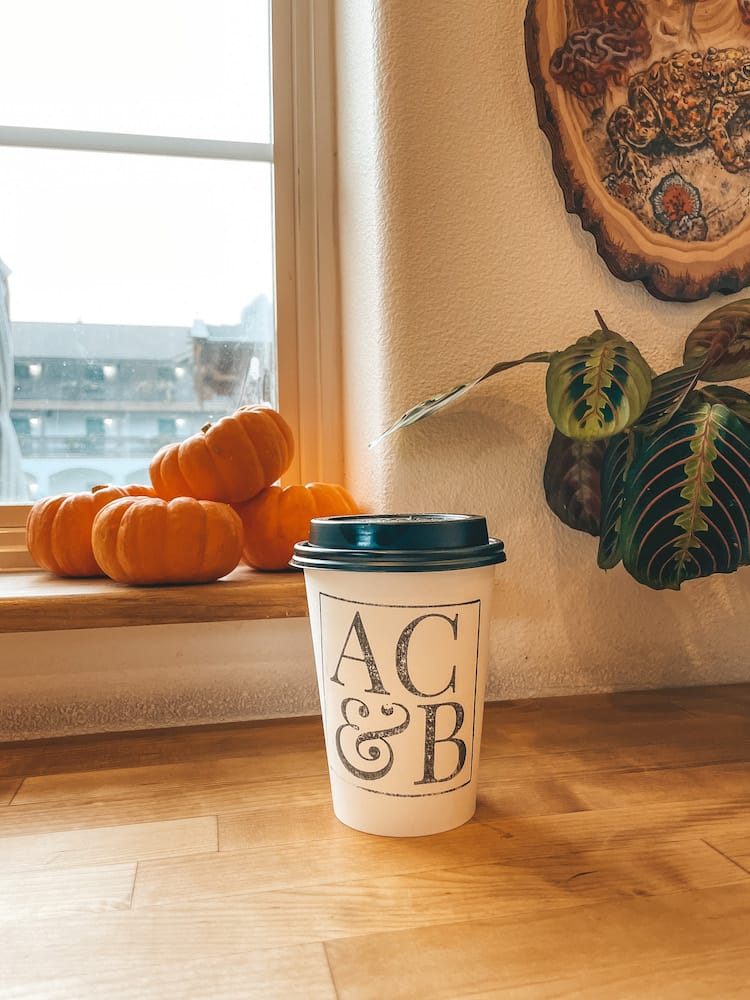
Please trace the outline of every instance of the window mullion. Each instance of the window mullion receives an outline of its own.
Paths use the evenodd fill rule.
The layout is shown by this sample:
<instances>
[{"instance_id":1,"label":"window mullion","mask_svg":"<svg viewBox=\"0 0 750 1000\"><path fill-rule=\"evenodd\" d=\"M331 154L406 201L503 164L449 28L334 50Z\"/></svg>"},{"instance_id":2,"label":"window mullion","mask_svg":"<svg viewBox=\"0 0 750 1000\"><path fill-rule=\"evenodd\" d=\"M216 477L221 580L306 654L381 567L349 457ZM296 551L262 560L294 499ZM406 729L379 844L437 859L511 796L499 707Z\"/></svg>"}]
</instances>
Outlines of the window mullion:
<instances>
[{"instance_id":1,"label":"window mullion","mask_svg":"<svg viewBox=\"0 0 750 1000\"><path fill-rule=\"evenodd\" d=\"M219 159L269 163L273 161L273 147L271 143L259 143L184 137L39 128L0 125L0 146L9 146L72 150Z\"/></svg>"},{"instance_id":2,"label":"window mullion","mask_svg":"<svg viewBox=\"0 0 750 1000\"><path fill-rule=\"evenodd\" d=\"M335 233L333 67L332 35L333 11L331 0L273 0L274 59L274 153L277 284L277 341L280 408L293 426L299 447L293 466L286 475L284 482L341 481L343 474L340 404L340 352Z\"/></svg>"}]
</instances>

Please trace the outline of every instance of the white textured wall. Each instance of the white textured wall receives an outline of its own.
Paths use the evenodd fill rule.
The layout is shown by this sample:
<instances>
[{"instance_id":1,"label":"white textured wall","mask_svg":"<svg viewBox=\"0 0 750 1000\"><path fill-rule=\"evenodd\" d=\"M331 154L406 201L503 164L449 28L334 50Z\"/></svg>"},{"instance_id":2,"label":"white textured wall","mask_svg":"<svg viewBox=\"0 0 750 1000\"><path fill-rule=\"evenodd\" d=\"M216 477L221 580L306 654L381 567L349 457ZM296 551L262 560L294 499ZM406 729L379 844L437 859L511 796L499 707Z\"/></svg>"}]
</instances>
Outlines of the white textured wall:
<instances>
[{"instance_id":1,"label":"white textured wall","mask_svg":"<svg viewBox=\"0 0 750 1000\"><path fill-rule=\"evenodd\" d=\"M0 635L0 742L60 735L214 723L318 713L319 706L308 619L258 621L130 627Z\"/></svg>"},{"instance_id":2,"label":"white textured wall","mask_svg":"<svg viewBox=\"0 0 750 1000\"><path fill-rule=\"evenodd\" d=\"M341 0L337 6L339 175L348 480L355 494L384 511L446 510L485 513L492 532L505 540L509 562L498 568L489 696L493 698L750 679L746 642L750 571L686 585L680 593L656 593L638 585L619 567L606 574L596 568L596 540L563 527L545 507L541 473L551 430L544 403L544 366L530 366L501 374L456 406L368 450L367 443L413 403L485 371L492 362L543 349L558 349L596 328L592 310L599 309L609 326L634 339L657 371L679 362L683 338L702 315L728 300L719 296L693 304L659 302L637 284L626 284L611 276L577 217L566 214L545 138L538 128L523 46L524 1L518 0Z\"/></svg>"}]
</instances>

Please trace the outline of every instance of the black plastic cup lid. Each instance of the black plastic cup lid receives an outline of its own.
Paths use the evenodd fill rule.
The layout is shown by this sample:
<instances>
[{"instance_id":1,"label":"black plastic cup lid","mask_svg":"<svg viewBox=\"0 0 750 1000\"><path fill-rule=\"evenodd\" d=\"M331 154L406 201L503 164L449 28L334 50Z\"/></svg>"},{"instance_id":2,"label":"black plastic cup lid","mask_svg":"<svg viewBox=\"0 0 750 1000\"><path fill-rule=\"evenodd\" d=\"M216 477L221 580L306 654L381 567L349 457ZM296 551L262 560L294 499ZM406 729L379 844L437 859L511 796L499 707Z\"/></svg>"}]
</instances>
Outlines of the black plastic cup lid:
<instances>
[{"instance_id":1,"label":"black plastic cup lid","mask_svg":"<svg viewBox=\"0 0 750 1000\"><path fill-rule=\"evenodd\" d=\"M364 571L430 571L472 568L504 562L506 558L502 541L489 537L485 518L477 515L443 514L386 514L382 515L352 515L312 519L308 541L296 543L290 565L294 567Z\"/></svg>"}]
</instances>

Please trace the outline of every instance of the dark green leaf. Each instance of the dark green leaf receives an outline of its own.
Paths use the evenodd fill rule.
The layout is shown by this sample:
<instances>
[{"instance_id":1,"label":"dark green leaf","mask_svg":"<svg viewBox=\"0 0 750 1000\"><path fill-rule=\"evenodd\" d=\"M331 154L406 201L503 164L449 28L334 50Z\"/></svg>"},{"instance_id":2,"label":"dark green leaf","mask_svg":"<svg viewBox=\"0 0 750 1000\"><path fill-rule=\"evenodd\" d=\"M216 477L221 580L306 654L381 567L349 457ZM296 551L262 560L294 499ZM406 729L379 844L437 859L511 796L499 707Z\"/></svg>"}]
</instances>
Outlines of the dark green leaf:
<instances>
[{"instance_id":1,"label":"dark green leaf","mask_svg":"<svg viewBox=\"0 0 750 1000\"><path fill-rule=\"evenodd\" d=\"M655 377L652 382L652 392L648 404L637 422L638 429L651 433L667 422L694 388L698 381L703 365L702 360L698 359L687 364Z\"/></svg>"},{"instance_id":2,"label":"dark green leaf","mask_svg":"<svg viewBox=\"0 0 750 1000\"><path fill-rule=\"evenodd\" d=\"M656 377L653 381L651 398L638 423L639 430L653 432L669 420L700 380L740 378L750 374L750 298L714 310L692 331L686 342L682 366Z\"/></svg>"},{"instance_id":3,"label":"dark green leaf","mask_svg":"<svg viewBox=\"0 0 750 1000\"><path fill-rule=\"evenodd\" d=\"M747 563L750 551L750 428L722 403L711 403L696 391L666 425L651 435L634 434L635 452L627 471L621 523L623 565L638 581L656 589L677 589L687 580L719 573L728 573Z\"/></svg>"},{"instance_id":4,"label":"dark green leaf","mask_svg":"<svg viewBox=\"0 0 750 1000\"><path fill-rule=\"evenodd\" d=\"M685 345L683 361L688 366L699 360L702 364L701 379L708 381L734 380L750 375L750 299L743 299L721 307L708 314L689 335Z\"/></svg>"},{"instance_id":5,"label":"dark green leaf","mask_svg":"<svg viewBox=\"0 0 750 1000\"><path fill-rule=\"evenodd\" d=\"M547 374L547 401L549 411L555 425L563 434L574 439L591 440L611 437L633 424L640 417L650 397L652 376L650 368L634 344L610 330L599 330L588 336L581 338L573 345L552 358Z\"/></svg>"},{"instance_id":6,"label":"dark green leaf","mask_svg":"<svg viewBox=\"0 0 750 1000\"><path fill-rule=\"evenodd\" d=\"M456 386L450 390L439 395L428 399L412 407L380 435L370 443L369 447L373 447L389 435L414 423L429 416L434 413L455 402L482 382L500 372L529 362L549 362L552 356L551 352L536 352L517 360L497 363L482 375L470 382Z\"/></svg>"},{"instance_id":7,"label":"dark green leaf","mask_svg":"<svg viewBox=\"0 0 750 1000\"><path fill-rule=\"evenodd\" d=\"M574 441L555 429L549 446L543 480L546 499L551 510L568 526L595 536L599 534L599 522L601 502L600 489L600 472L607 441Z\"/></svg>"},{"instance_id":8,"label":"dark green leaf","mask_svg":"<svg viewBox=\"0 0 750 1000\"><path fill-rule=\"evenodd\" d=\"M622 559L620 525L624 494L625 477L628 466L631 442L631 433L624 432L610 440L604 458L601 474L601 486L602 508L600 522L600 540L597 561L601 569L612 569Z\"/></svg>"},{"instance_id":9,"label":"dark green leaf","mask_svg":"<svg viewBox=\"0 0 750 1000\"><path fill-rule=\"evenodd\" d=\"M721 385L711 385L700 388L700 396L712 403L722 403L729 409L741 420L746 423L750 423L750 394L733 386Z\"/></svg>"}]
</instances>

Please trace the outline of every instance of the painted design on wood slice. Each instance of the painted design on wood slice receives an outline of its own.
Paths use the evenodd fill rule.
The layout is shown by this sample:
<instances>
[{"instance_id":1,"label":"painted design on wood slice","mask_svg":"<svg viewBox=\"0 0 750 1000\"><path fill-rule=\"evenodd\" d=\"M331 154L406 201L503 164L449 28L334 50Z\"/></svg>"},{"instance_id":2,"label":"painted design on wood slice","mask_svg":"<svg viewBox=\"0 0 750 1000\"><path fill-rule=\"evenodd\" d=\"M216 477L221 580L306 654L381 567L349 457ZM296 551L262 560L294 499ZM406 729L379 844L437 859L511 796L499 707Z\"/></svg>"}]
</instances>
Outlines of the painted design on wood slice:
<instances>
[{"instance_id":1,"label":"painted design on wood slice","mask_svg":"<svg viewBox=\"0 0 750 1000\"><path fill-rule=\"evenodd\" d=\"M526 18L526 52L540 126L551 142L554 170L564 192L567 210L579 214L584 228L594 234L600 254L617 278L641 281L655 297L681 301L701 299L716 291L732 293L750 284L750 0L529 0Z\"/></svg>"}]
</instances>

